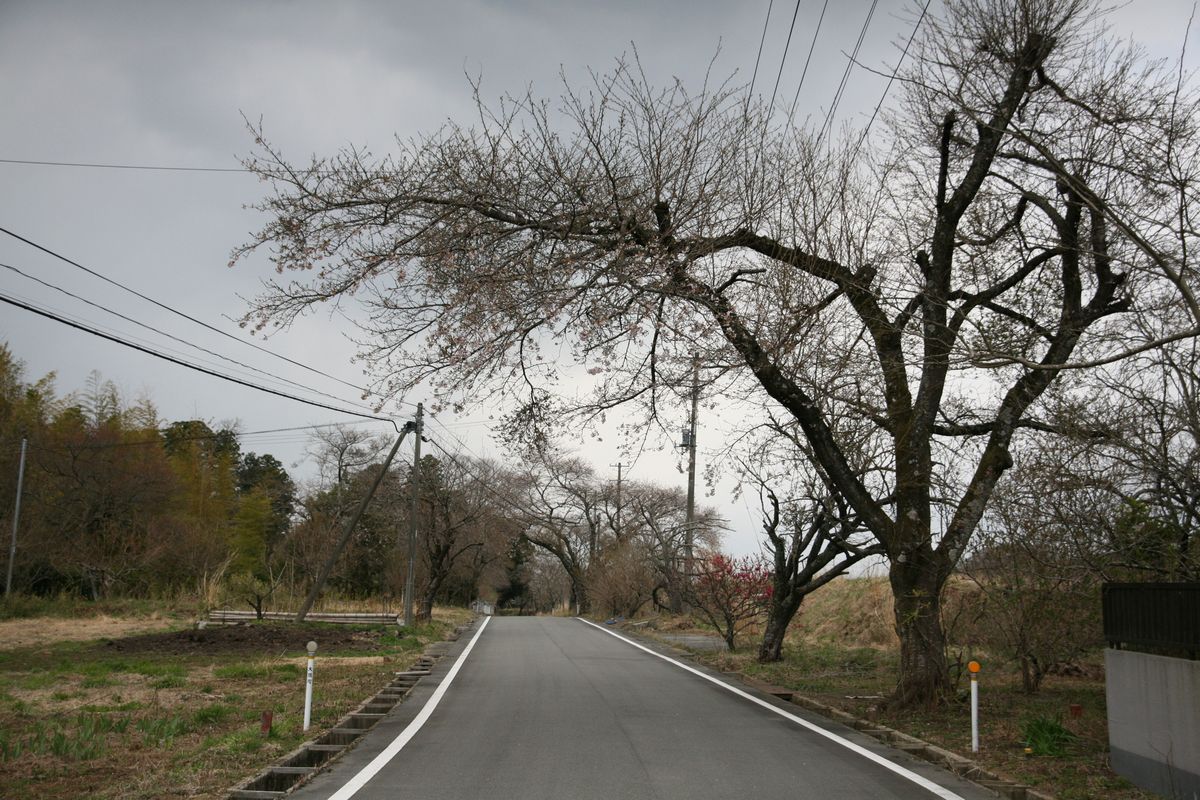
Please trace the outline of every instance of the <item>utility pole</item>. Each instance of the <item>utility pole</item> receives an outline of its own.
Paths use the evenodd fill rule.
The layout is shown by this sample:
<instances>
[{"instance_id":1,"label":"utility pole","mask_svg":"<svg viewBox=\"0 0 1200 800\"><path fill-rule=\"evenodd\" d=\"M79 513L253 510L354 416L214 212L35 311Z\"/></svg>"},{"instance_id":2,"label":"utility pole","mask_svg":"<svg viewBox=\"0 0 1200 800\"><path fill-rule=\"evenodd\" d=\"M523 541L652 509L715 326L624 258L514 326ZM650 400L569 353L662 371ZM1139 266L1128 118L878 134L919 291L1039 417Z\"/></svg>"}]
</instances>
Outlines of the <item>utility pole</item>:
<instances>
[{"instance_id":1,"label":"utility pole","mask_svg":"<svg viewBox=\"0 0 1200 800\"><path fill-rule=\"evenodd\" d=\"M384 477L405 437L413 428L410 422L403 429L381 467L373 483L345 528L334 548L321 567L313 586L296 616L296 622L303 622L318 597L338 558L351 537L355 527Z\"/></svg>"},{"instance_id":2,"label":"utility pole","mask_svg":"<svg viewBox=\"0 0 1200 800\"><path fill-rule=\"evenodd\" d=\"M423 403L418 403L414 429L416 434L415 440L413 469L410 482L411 500L408 539L408 560L405 587L405 626L410 629L414 624L415 558L418 503L419 493L418 488L423 426Z\"/></svg>"},{"instance_id":3,"label":"utility pole","mask_svg":"<svg viewBox=\"0 0 1200 800\"><path fill-rule=\"evenodd\" d=\"M17 545L17 537L23 486L23 479L27 447L27 439L23 437L21 446L16 494L13 517L11 540L5 590L6 597L10 594L11 590Z\"/></svg>"},{"instance_id":4,"label":"utility pole","mask_svg":"<svg viewBox=\"0 0 1200 800\"><path fill-rule=\"evenodd\" d=\"M621 496L622 482L622 469L623 465L617 462L616 467L618 473L616 487L616 510L614 524L615 533L617 538L620 539L621 533L621 520L622 500Z\"/></svg>"},{"instance_id":5,"label":"utility pole","mask_svg":"<svg viewBox=\"0 0 1200 800\"><path fill-rule=\"evenodd\" d=\"M685 549L685 579L690 581L694 568L694 530L695 508L695 483L697 440L697 422L699 391L699 354L693 353L693 374L690 425L689 434L685 443L689 449Z\"/></svg>"}]
</instances>

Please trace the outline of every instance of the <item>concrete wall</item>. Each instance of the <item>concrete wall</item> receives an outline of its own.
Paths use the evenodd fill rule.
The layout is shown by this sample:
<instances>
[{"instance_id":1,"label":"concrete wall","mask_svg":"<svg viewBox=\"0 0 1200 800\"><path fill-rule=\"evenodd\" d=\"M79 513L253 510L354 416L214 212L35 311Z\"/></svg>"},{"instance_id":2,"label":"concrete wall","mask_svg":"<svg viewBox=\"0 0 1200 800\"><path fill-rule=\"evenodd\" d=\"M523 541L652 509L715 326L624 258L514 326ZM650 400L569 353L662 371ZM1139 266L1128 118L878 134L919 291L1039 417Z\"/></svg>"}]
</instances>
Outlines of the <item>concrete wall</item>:
<instances>
[{"instance_id":1,"label":"concrete wall","mask_svg":"<svg viewBox=\"0 0 1200 800\"><path fill-rule=\"evenodd\" d=\"M1115 771L1139 786L1165 797L1183 800L1200 800L1200 661L1110 649L1105 652L1107 706L1111 763Z\"/></svg>"}]
</instances>

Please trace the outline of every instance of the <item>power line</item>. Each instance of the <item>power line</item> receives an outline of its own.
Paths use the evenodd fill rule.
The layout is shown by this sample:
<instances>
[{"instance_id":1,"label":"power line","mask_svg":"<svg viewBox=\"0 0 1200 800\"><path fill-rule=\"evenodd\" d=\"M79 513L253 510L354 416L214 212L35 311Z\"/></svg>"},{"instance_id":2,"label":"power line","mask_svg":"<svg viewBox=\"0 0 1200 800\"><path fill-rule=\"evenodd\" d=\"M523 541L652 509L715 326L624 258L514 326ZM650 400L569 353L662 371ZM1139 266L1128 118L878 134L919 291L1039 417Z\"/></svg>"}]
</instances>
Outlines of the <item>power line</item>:
<instances>
[{"instance_id":1,"label":"power line","mask_svg":"<svg viewBox=\"0 0 1200 800\"><path fill-rule=\"evenodd\" d=\"M243 432L228 430L219 431L209 434L196 435L177 438L173 442L185 442L209 440L219 438L224 435L231 435L236 439L280 433L314 430L350 424L365 424L366 420L360 422L338 423L327 423ZM164 444L164 439L160 438L103 443L85 443L74 447L64 446L51 446L34 443L35 447L41 450L57 450L62 451L73 450L106 449ZM158 429L160 434L166 434L170 428ZM18 440L14 440L6 444L13 443Z\"/></svg>"},{"instance_id":2,"label":"power line","mask_svg":"<svg viewBox=\"0 0 1200 800\"><path fill-rule=\"evenodd\" d=\"M19 165L104 169L148 171L228 173L251 173L246 167L233 168L199 167L118 163L76 162L12 159L0 158L0 163Z\"/></svg>"},{"instance_id":3,"label":"power line","mask_svg":"<svg viewBox=\"0 0 1200 800\"><path fill-rule=\"evenodd\" d=\"M352 416L395 424L393 419L334 406L300 397L215 371L165 354L155 350L100 331L78 322L67 319L51 312L0 294L0 301L93 335L201 373L249 388L308 405Z\"/></svg>"},{"instance_id":4,"label":"power line","mask_svg":"<svg viewBox=\"0 0 1200 800\"><path fill-rule=\"evenodd\" d=\"M849 76L855 63L879 0L872 0L871 4L852 53L848 58L846 66L830 107L823 122L816 141L819 143L824 136L827 128L831 127L833 119L847 84Z\"/></svg>"},{"instance_id":5,"label":"power line","mask_svg":"<svg viewBox=\"0 0 1200 800\"><path fill-rule=\"evenodd\" d=\"M54 284L29 274L14 266L0 262L0 267L7 269L25 278L126 321L172 340L253 372L273 379L284 384L288 384L340 402L348 402L352 405L361 405L310 387L233 359L222 354L181 338L101 305Z\"/></svg>"},{"instance_id":6,"label":"power line","mask_svg":"<svg viewBox=\"0 0 1200 800\"><path fill-rule=\"evenodd\" d=\"M4 227L0 227L1 232L36 249L140 298L168 312L201 326L206 329L301 368L367 394L374 394L369 390L346 381L303 363L299 362L233 335L150 297L50 249Z\"/></svg>"},{"instance_id":7,"label":"power line","mask_svg":"<svg viewBox=\"0 0 1200 800\"><path fill-rule=\"evenodd\" d=\"M855 149L855 156L867 137L872 126L886 98L904 60L927 13L931 0L926 0L926 2L895 67L890 75L880 100L875 107L866 127L860 137Z\"/></svg>"},{"instance_id":8,"label":"power line","mask_svg":"<svg viewBox=\"0 0 1200 800\"><path fill-rule=\"evenodd\" d=\"M773 0L769 0L769 4L761 38L757 53L751 82L747 96L747 108L751 101L753 94L755 84L766 35L773 6Z\"/></svg>"},{"instance_id":9,"label":"power line","mask_svg":"<svg viewBox=\"0 0 1200 800\"><path fill-rule=\"evenodd\" d=\"M539 518L539 514L528 509L511 497L492 486L490 481L480 477L476 472L467 466L453 453L447 449L434 439L428 439L429 443L434 446L479 483L485 490L508 504L513 509L532 518Z\"/></svg>"},{"instance_id":10,"label":"power line","mask_svg":"<svg viewBox=\"0 0 1200 800\"><path fill-rule=\"evenodd\" d=\"M790 42L793 36L795 23L797 18L801 0L797 0L795 6L792 20L789 29L788 35L778 71L767 113L768 120L770 117L779 85L782 73L790 46Z\"/></svg>"},{"instance_id":11,"label":"power line","mask_svg":"<svg viewBox=\"0 0 1200 800\"><path fill-rule=\"evenodd\" d=\"M805 80L807 73L819 35L827 8L830 0L825 0L811 41L810 46L793 101L789 110L788 116L789 122L794 116L795 110L801 90Z\"/></svg>"}]
</instances>

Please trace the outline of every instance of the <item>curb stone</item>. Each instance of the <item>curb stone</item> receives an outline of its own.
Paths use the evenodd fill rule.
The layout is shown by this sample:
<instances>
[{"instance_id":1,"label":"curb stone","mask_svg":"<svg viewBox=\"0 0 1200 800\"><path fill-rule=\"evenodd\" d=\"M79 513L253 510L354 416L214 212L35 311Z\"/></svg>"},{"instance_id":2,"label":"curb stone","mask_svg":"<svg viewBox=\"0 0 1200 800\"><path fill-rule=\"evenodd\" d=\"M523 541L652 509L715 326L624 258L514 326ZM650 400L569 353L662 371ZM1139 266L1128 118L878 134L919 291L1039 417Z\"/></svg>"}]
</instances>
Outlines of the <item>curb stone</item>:
<instances>
[{"instance_id":1,"label":"curb stone","mask_svg":"<svg viewBox=\"0 0 1200 800\"><path fill-rule=\"evenodd\" d=\"M738 671L719 670L724 677L737 679L747 686L785 700L843 724L900 750L939 766L1008 800L1057 800L1054 796L1010 780L983 768L971 760L940 747L867 719L863 719L795 692L785 692L779 687L760 682ZM624 630L633 637L643 638L642 631ZM667 644L652 636L647 637L660 646ZM690 660L704 663L693 653L688 653Z\"/></svg>"},{"instance_id":2,"label":"curb stone","mask_svg":"<svg viewBox=\"0 0 1200 800\"><path fill-rule=\"evenodd\" d=\"M942 767L1009 800L1056 800L1053 796L1005 778L989 771L967 758L912 736L865 719L857 717L798 693L792 693L790 702L822 715L836 720L885 743ZM748 685L754 686L756 682L742 675L741 680Z\"/></svg>"}]
</instances>

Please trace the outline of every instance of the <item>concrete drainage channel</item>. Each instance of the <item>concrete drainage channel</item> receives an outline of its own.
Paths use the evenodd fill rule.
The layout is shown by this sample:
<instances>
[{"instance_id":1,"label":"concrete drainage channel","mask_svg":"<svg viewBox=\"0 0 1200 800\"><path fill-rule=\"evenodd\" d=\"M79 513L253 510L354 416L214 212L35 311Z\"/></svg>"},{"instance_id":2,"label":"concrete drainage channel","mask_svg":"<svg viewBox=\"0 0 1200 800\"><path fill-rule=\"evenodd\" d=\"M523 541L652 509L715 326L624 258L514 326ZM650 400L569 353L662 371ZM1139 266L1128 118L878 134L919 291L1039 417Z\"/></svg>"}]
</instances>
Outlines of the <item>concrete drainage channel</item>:
<instances>
[{"instance_id":1,"label":"concrete drainage channel","mask_svg":"<svg viewBox=\"0 0 1200 800\"><path fill-rule=\"evenodd\" d=\"M422 678L430 673L434 664L444 655L450 642L455 641L468 626L459 626L446 642L431 644L408 670L395 673L393 679L376 694L367 700L357 709L344 716L335 726L316 739L306 742L258 775L229 791L228 800L270 800L283 797L329 766L357 742L407 696Z\"/></svg>"}]
</instances>

